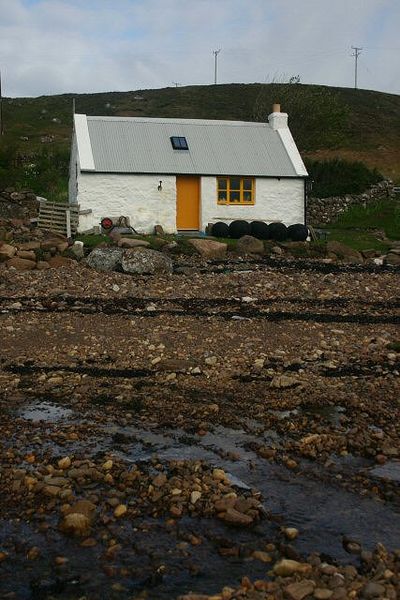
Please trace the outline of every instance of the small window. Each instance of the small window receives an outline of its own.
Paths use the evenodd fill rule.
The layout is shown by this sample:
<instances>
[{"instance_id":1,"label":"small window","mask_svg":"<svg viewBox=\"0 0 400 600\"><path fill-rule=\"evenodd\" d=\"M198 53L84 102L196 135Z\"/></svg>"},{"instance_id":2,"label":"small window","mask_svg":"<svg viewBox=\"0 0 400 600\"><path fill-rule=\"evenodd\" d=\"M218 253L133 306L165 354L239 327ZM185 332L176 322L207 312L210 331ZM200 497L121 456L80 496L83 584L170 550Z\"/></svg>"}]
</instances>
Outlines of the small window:
<instances>
[{"instance_id":1,"label":"small window","mask_svg":"<svg viewBox=\"0 0 400 600\"><path fill-rule=\"evenodd\" d=\"M185 137L172 136L171 138L170 138L173 149L180 150L188 150L188 145L187 141Z\"/></svg>"},{"instance_id":2,"label":"small window","mask_svg":"<svg viewBox=\"0 0 400 600\"><path fill-rule=\"evenodd\" d=\"M254 205L254 178L232 177L217 177L217 192L218 204L231 205Z\"/></svg>"}]
</instances>

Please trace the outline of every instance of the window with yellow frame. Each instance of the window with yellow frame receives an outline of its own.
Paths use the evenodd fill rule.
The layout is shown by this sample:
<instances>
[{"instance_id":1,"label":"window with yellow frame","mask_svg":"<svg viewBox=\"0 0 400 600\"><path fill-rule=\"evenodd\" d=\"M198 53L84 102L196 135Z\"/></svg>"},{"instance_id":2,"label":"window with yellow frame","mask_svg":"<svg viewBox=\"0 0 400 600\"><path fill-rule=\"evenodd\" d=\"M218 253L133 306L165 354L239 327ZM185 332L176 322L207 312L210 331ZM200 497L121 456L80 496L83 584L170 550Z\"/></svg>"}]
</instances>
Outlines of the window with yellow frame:
<instances>
[{"instance_id":1,"label":"window with yellow frame","mask_svg":"<svg viewBox=\"0 0 400 600\"><path fill-rule=\"evenodd\" d=\"M254 204L254 195L255 185L254 178L244 177L217 177L217 200L218 204L227 205L250 205Z\"/></svg>"}]
</instances>

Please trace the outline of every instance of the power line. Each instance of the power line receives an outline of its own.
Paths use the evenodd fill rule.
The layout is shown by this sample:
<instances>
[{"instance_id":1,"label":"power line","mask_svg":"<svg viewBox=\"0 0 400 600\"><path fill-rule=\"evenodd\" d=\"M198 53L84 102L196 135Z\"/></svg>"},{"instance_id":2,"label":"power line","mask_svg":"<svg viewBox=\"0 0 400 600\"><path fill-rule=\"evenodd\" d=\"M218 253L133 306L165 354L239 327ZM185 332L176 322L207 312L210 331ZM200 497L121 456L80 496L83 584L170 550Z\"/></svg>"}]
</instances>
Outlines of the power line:
<instances>
[{"instance_id":1,"label":"power line","mask_svg":"<svg viewBox=\"0 0 400 600\"><path fill-rule=\"evenodd\" d=\"M355 59L355 84L354 86L356 90L358 86L357 87L358 81L357 83L358 69L358 58L363 48L359 47L355 47L353 46L351 47L354 51L352 55Z\"/></svg>"}]
</instances>

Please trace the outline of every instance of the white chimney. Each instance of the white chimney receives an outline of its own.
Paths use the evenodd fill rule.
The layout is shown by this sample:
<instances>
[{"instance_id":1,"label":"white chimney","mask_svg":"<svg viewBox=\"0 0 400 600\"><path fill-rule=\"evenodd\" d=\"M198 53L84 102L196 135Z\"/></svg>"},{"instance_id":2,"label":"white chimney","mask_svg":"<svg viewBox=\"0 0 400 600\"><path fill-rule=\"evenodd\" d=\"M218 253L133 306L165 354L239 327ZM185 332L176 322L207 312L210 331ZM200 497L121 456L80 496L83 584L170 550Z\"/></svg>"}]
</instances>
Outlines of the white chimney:
<instances>
[{"instance_id":1,"label":"white chimney","mask_svg":"<svg viewBox=\"0 0 400 600\"><path fill-rule=\"evenodd\" d=\"M268 121L272 129L275 130L286 128L288 127L288 114L280 112L280 104L273 104L272 113L268 117Z\"/></svg>"}]
</instances>

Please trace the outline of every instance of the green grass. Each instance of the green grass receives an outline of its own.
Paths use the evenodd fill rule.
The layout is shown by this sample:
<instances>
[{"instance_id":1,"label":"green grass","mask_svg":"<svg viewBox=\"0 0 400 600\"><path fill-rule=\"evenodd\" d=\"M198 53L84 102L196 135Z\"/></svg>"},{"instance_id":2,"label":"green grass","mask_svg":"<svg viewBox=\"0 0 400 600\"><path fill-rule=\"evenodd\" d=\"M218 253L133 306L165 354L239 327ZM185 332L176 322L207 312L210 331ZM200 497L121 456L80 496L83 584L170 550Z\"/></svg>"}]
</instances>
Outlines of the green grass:
<instances>
[{"instance_id":1,"label":"green grass","mask_svg":"<svg viewBox=\"0 0 400 600\"><path fill-rule=\"evenodd\" d=\"M348 211L339 216L338 220L334 223L323 228L327 230L329 240L335 240L343 243L357 250L375 249L381 251L386 251L390 246L390 242L380 239L379 231L383 231L388 239L400 239L400 203L396 200L388 200L386 201L380 201L365 208L358 206L351 207Z\"/></svg>"}]
</instances>

